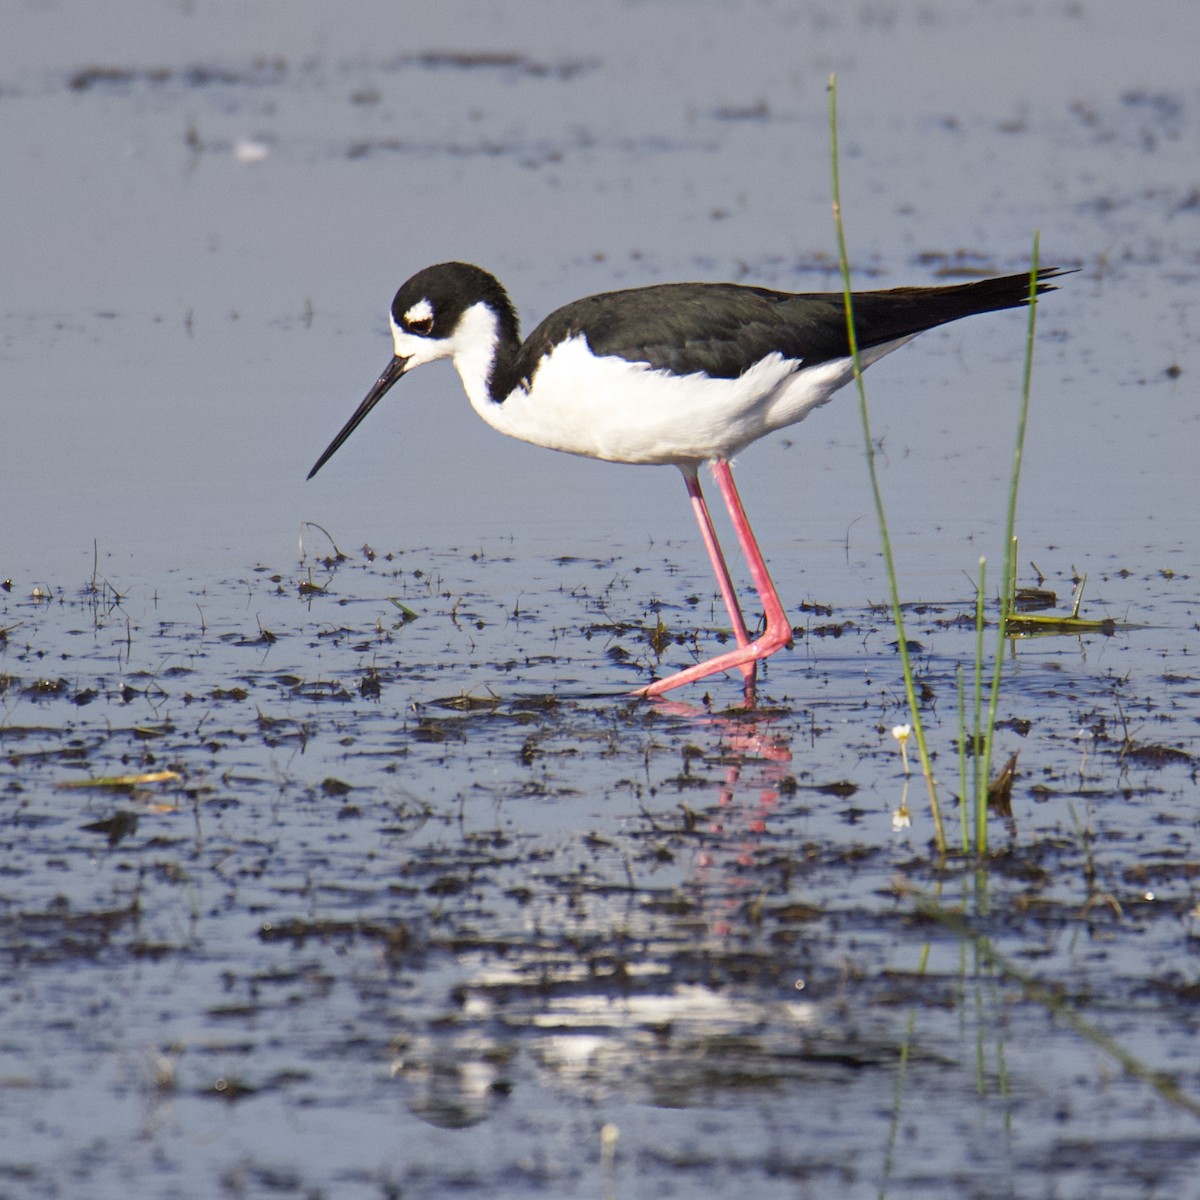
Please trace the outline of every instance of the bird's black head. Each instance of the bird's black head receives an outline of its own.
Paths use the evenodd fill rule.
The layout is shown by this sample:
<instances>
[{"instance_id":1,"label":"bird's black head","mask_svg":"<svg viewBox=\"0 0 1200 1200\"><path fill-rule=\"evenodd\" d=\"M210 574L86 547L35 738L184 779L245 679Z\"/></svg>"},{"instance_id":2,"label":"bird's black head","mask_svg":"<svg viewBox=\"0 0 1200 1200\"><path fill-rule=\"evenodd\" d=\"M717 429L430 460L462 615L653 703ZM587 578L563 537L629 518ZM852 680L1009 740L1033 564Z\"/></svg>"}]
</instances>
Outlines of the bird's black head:
<instances>
[{"instance_id":1,"label":"bird's black head","mask_svg":"<svg viewBox=\"0 0 1200 1200\"><path fill-rule=\"evenodd\" d=\"M401 333L425 339L446 340L453 336L464 313L473 306L482 302L495 313L500 322L502 335L519 341L517 320L510 300L499 281L489 273L474 265L460 262L449 262L428 267L418 272L403 284L397 292L391 305L391 322L398 341Z\"/></svg>"},{"instance_id":2,"label":"bird's black head","mask_svg":"<svg viewBox=\"0 0 1200 1200\"><path fill-rule=\"evenodd\" d=\"M500 357L511 356L519 340L518 319L503 286L491 274L469 263L451 262L424 268L405 282L397 292L391 305L390 320L395 356L349 420L310 470L308 478L312 478L352 433L393 384L415 367L444 358L454 358L463 372L461 354L469 358L481 354L492 374Z\"/></svg>"}]
</instances>

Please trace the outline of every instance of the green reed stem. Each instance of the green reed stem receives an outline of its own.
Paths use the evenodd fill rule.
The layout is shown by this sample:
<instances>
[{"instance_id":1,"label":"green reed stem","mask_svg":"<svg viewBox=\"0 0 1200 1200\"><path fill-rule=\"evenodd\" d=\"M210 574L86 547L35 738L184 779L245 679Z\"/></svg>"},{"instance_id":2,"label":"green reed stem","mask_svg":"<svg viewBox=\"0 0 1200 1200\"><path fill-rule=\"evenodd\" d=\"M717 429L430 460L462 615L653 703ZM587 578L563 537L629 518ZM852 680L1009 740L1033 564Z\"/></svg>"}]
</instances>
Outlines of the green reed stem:
<instances>
[{"instance_id":1,"label":"green reed stem","mask_svg":"<svg viewBox=\"0 0 1200 1200\"><path fill-rule=\"evenodd\" d=\"M967 799L969 794L967 784L967 749L969 732L966 720L966 699L962 666L960 662L956 670L956 686L959 741L959 772L960 780L959 803L959 814L961 829L961 850L965 856L969 850Z\"/></svg>"},{"instance_id":2,"label":"green reed stem","mask_svg":"<svg viewBox=\"0 0 1200 1200\"><path fill-rule=\"evenodd\" d=\"M852 357L869 473L879 527L889 587L893 619L897 634L909 710L923 772L928 789L938 851L944 855L946 848L945 834L931 764L917 700L915 683L908 650L891 545L882 495L878 480L874 448L854 317L849 264L841 207L837 127L836 76L831 74L829 83L830 103L830 134L833 207L849 345Z\"/></svg>"},{"instance_id":3,"label":"green reed stem","mask_svg":"<svg viewBox=\"0 0 1200 1200\"><path fill-rule=\"evenodd\" d=\"M1027 328L1020 411L1008 499L1004 549L1004 572L1001 590L997 640L989 697L987 723L984 744L981 782L977 782L977 810L983 813L982 828L986 829L986 791L989 778L997 708L1006 647L1007 626L1011 617L1016 575L1016 553L1015 526L1017 499L1026 433L1031 390L1037 302L1037 289L1040 243L1039 234L1035 232L1032 245ZM981 855L986 849L986 832L981 846L977 847Z\"/></svg>"}]
</instances>

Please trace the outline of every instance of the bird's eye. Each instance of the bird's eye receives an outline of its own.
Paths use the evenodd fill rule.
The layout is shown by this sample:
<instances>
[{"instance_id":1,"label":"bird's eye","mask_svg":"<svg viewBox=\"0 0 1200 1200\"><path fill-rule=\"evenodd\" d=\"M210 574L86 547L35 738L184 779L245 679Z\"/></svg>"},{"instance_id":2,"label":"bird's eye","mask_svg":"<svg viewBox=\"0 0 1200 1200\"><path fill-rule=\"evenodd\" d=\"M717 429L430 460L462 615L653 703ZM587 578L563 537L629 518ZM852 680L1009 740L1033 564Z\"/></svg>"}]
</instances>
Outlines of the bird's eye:
<instances>
[{"instance_id":1,"label":"bird's eye","mask_svg":"<svg viewBox=\"0 0 1200 1200\"><path fill-rule=\"evenodd\" d=\"M433 326L433 317L424 315L408 319L407 325L410 332L423 336L431 333Z\"/></svg>"}]
</instances>

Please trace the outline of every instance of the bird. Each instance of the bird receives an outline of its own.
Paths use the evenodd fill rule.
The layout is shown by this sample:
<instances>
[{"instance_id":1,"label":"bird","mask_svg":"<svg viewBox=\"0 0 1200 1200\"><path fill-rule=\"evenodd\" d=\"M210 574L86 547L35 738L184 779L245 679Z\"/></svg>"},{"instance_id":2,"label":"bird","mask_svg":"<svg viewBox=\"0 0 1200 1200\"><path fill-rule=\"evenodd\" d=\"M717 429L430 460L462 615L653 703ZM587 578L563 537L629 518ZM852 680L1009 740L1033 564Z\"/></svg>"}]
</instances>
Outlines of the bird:
<instances>
[{"instance_id":1,"label":"bird","mask_svg":"<svg viewBox=\"0 0 1200 1200\"><path fill-rule=\"evenodd\" d=\"M799 422L855 377L844 293L792 293L744 284L704 282L654 284L586 296L555 310L522 341L517 311L497 277L472 263L446 262L421 269L398 288L389 311L394 357L308 473L310 481L398 381L420 365L451 359L474 411L500 433L550 449L617 463L671 465L679 469L735 635L736 647L638 687L631 695L652 698L712 675L737 670L742 675L747 705L754 701L757 664L791 642L792 630L745 511L730 468L733 458L755 440ZM970 315L1025 306L1063 270L1047 267L1033 280L1025 273L945 285L901 287L852 293L851 305L860 367L864 369L925 331ZM761 629L751 635L703 494L698 471L709 463L765 614Z\"/></svg>"}]
</instances>

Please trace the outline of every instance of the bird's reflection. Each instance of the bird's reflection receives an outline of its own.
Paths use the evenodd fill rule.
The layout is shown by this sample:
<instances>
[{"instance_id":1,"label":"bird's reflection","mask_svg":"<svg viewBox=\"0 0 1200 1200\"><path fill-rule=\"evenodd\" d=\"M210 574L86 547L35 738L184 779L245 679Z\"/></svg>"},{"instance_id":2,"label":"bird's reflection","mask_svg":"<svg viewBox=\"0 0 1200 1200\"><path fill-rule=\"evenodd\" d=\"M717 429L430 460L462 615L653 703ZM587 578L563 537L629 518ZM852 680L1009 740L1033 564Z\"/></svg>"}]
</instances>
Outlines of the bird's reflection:
<instances>
[{"instance_id":1,"label":"bird's reflection","mask_svg":"<svg viewBox=\"0 0 1200 1200\"><path fill-rule=\"evenodd\" d=\"M729 937L762 896L764 886L755 869L765 840L770 834L770 820L779 803L781 789L789 778L793 755L789 735L769 710L748 709L719 713L680 701L660 700L653 702L657 713L686 721L705 736L708 749L701 757L723 767L723 777L715 785L715 803L704 816L704 840L696 855L692 888L706 915L709 934L718 938Z\"/></svg>"},{"instance_id":2,"label":"bird's reflection","mask_svg":"<svg viewBox=\"0 0 1200 1200\"><path fill-rule=\"evenodd\" d=\"M653 824L633 841L631 886L622 888L595 863L594 889L578 910L587 914L579 925L561 922L561 936L549 936L553 917L525 914L537 936L496 938L504 952L457 953L466 975L454 988L454 1012L396 1038L392 1073L404 1082L409 1110L429 1123L456 1128L487 1120L515 1089L535 1078L548 1088L601 1096L615 1088L652 1106L683 1107L708 1102L725 1077L744 1090L761 1077L764 1090L778 1086L781 1062L800 1063L796 1047L816 1032L821 1008L801 993L807 966L798 947L782 957L777 945L763 945L759 916L765 899L787 890L791 870L786 846L776 827L782 799L791 791L792 731L785 715L764 709L721 712L676 701L653 700L654 737L660 745L668 731L684 759L679 783L687 802L646 814ZM656 881L655 861L664 861L671 884ZM561 911L555 896L545 895L545 914Z\"/></svg>"}]
</instances>

